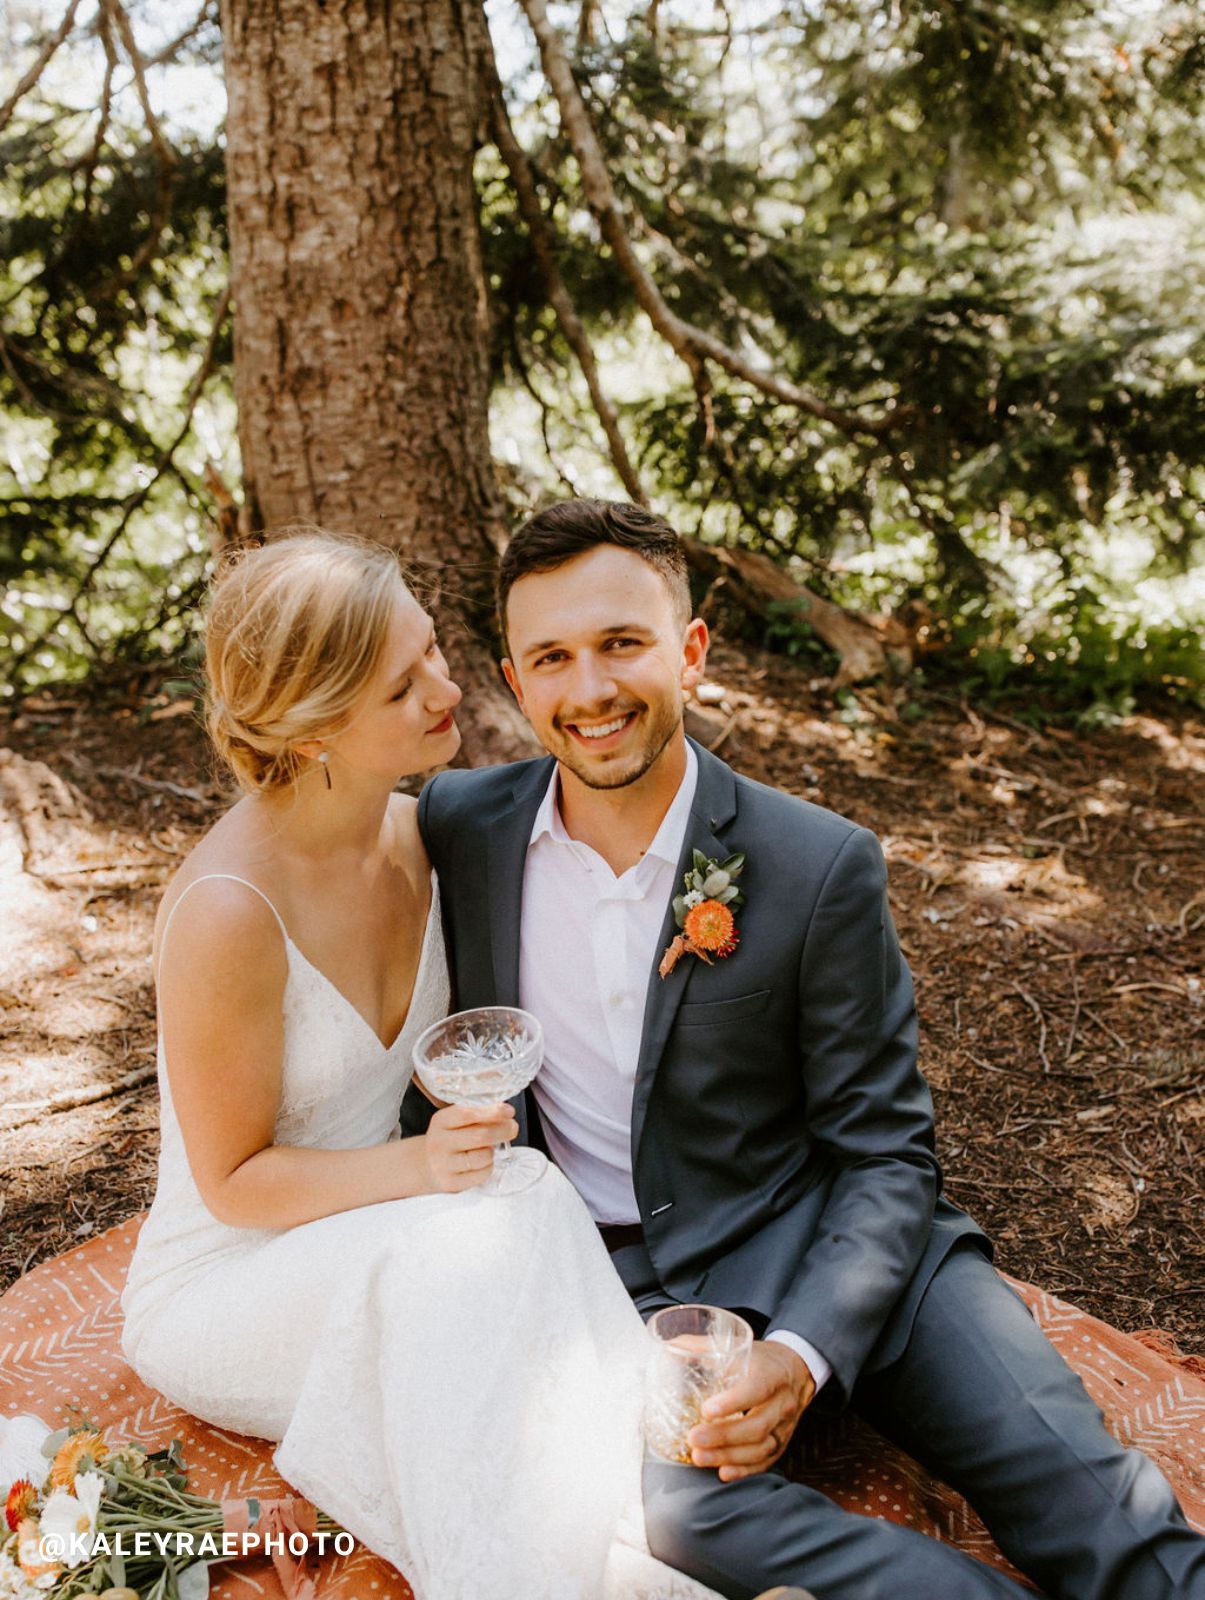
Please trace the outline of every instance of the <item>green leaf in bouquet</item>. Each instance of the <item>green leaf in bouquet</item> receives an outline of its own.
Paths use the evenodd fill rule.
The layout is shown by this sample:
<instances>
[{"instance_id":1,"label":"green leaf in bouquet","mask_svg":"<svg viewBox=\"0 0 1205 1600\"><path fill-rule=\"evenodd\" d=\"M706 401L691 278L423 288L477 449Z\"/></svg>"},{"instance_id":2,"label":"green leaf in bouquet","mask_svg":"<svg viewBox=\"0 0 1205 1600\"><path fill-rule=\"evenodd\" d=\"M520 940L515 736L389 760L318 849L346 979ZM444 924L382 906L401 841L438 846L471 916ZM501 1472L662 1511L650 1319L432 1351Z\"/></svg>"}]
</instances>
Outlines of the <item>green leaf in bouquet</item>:
<instances>
[{"instance_id":1,"label":"green leaf in bouquet","mask_svg":"<svg viewBox=\"0 0 1205 1600\"><path fill-rule=\"evenodd\" d=\"M179 1600L207 1600L210 1593L209 1563L202 1560L195 1562L179 1575L178 1586Z\"/></svg>"},{"instance_id":2,"label":"green leaf in bouquet","mask_svg":"<svg viewBox=\"0 0 1205 1600\"><path fill-rule=\"evenodd\" d=\"M165 1480L174 1488L182 1490L187 1487L187 1472L182 1455L182 1445L180 1439L173 1439L169 1447L149 1454L145 1460L149 1473Z\"/></svg>"},{"instance_id":3,"label":"green leaf in bouquet","mask_svg":"<svg viewBox=\"0 0 1205 1600\"><path fill-rule=\"evenodd\" d=\"M742 869L746 859L745 852L737 852L721 863L721 869L733 877L737 876Z\"/></svg>"},{"instance_id":4,"label":"green leaf in bouquet","mask_svg":"<svg viewBox=\"0 0 1205 1600\"><path fill-rule=\"evenodd\" d=\"M164 1564L164 1590L165 1600L179 1600L179 1574L176 1564L165 1552L162 1557Z\"/></svg>"},{"instance_id":5,"label":"green leaf in bouquet","mask_svg":"<svg viewBox=\"0 0 1205 1600\"><path fill-rule=\"evenodd\" d=\"M63 1409L64 1414L71 1419L67 1432L72 1433L84 1431L100 1434L104 1434L102 1425L94 1420L88 1413L76 1406L66 1405Z\"/></svg>"}]
</instances>

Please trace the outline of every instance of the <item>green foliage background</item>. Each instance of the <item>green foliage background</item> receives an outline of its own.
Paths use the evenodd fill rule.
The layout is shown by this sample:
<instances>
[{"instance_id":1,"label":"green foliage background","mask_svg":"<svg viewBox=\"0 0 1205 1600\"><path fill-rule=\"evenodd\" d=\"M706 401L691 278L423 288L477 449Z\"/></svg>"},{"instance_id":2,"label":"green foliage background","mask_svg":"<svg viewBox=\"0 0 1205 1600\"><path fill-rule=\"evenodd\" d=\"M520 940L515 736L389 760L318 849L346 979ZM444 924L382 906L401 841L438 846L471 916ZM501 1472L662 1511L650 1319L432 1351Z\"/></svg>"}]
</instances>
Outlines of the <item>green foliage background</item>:
<instances>
[{"instance_id":1,"label":"green foliage background","mask_svg":"<svg viewBox=\"0 0 1205 1600\"><path fill-rule=\"evenodd\" d=\"M923 599L946 641L939 667L980 695L1022 690L1099 720L1152 691L1204 696L1205 299L1199 267L1205 241L1199 113L1205 90L1205 27L1195 6L1171 0L827 0L827 4L579 5L556 10L639 249L674 311L837 406L894 418L886 436L852 436L714 373L709 425L686 371L650 332L596 230L521 14L499 0L489 15L513 122L536 165L565 280L588 329L648 492L686 531L767 550L841 603L884 609ZM107 658L175 649L190 629L204 578L213 495L206 462L237 484L225 276L219 37L214 15L165 0L126 4L127 35L110 4L87 13L3 129L0 395L8 444L0 471L0 668L11 687L85 673ZM478 160L483 230L494 307L495 441L500 477L518 512L549 492L621 493L571 354L552 314L504 165L489 145ZM10 22L14 84L59 16L49 5ZM810 650L806 626L780 613L766 619L770 643Z\"/></svg>"}]
</instances>

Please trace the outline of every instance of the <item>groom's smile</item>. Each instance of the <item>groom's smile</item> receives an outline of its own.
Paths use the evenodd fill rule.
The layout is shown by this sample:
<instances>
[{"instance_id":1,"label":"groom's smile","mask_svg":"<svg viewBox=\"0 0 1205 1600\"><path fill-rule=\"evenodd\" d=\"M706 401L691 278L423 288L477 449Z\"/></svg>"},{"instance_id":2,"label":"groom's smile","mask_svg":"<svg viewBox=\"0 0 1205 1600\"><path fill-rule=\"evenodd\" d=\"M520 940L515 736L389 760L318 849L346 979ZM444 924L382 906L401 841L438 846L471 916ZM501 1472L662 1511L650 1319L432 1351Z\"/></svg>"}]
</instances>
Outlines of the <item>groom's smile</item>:
<instances>
[{"instance_id":1,"label":"groom's smile","mask_svg":"<svg viewBox=\"0 0 1205 1600\"><path fill-rule=\"evenodd\" d=\"M613 716L603 723L593 723L578 717L561 723L567 732L595 753L612 750L621 740L621 736L631 728L639 714L636 709Z\"/></svg>"}]
</instances>

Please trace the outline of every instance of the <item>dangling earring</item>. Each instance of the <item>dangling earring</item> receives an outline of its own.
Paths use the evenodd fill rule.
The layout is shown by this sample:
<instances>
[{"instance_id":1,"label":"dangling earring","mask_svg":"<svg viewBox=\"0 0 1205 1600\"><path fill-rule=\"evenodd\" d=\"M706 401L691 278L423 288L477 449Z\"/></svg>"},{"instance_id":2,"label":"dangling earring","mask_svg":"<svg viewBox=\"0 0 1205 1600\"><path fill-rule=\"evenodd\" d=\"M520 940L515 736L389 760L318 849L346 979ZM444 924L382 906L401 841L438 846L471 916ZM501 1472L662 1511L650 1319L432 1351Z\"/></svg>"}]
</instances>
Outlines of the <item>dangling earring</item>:
<instances>
[{"instance_id":1,"label":"dangling earring","mask_svg":"<svg viewBox=\"0 0 1205 1600\"><path fill-rule=\"evenodd\" d=\"M329 753L325 750L319 753L318 759L323 771L325 780L325 784L328 791L332 789L332 782L329 767Z\"/></svg>"}]
</instances>

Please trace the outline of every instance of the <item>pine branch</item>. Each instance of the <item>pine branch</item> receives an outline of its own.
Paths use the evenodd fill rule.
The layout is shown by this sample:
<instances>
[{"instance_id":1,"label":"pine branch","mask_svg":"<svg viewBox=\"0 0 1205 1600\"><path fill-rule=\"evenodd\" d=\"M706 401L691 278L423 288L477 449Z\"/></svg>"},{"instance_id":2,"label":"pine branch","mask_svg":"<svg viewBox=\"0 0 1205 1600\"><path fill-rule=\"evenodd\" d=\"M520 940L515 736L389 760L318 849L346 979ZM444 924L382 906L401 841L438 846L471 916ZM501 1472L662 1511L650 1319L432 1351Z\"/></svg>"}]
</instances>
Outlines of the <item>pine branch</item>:
<instances>
[{"instance_id":1,"label":"pine branch","mask_svg":"<svg viewBox=\"0 0 1205 1600\"><path fill-rule=\"evenodd\" d=\"M207 22L218 22L218 9L212 0L206 0L201 9L190 25L160 50L152 55L143 57L144 67L154 67L164 65L172 60L184 44L200 32Z\"/></svg>"},{"instance_id":2,"label":"pine branch","mask_svg":"<svg viewBox=\"0 0 1205 1600\"><path fill-rule=\"evenodd\" d=\"M509 327L509 344L513 361L522 384L537 405L542 439L546 455L561 483L571 497L576 498L580 495L580 488L570 480L558 459L550 438L548 422L552 410L549 403L536 387L531 375L529 364L521 347L517 328L512 318Z\"/></svg>"},{"instance_id":3,"label":"pine branch","mask_svg":"<svg viewBox=\"0 0 1205 1600\"><path fill-rule=\"evenodd\" d=\"M27 406L45 416L68 423L79 423L81 412L65 410L50 403L32 389L22 372L21 367L34 369L49 386L64 394L74 393L84 396L86 403L91 396L99 397L96 407L89 404L83 414L89 418L104 417L121 428L135 445L150 441L141 426L124 408L126 396L116 383L99 372L82 371L64 359L56 365L33 353L23 341L0 333L0 362Z\"/></svg>"},{"instance_id":4,"label":"pine branch","mask_svg":"<svg viewBox=\"0 0 1205 1600\"><path fill-rule=\"evenodd\" d=\"M72 0L59 26L47 40L35 61L20 80L10 97L0 108L0 132L6 126L20 100L38 81L46 67L72 29L81 0Z\"/></svg>"},{"instance_id":5,"label":"pine branch","mask_svg":"<svg viewBox=\"0 0 1205 1600\"><path fill-rule=\"evenodd\" d=\"M562 39L549 17L543 0L519 0L537 39L545 74L560 109L563 128L579 164L587 202L619 266L632 285L639 303L657 330L693 374L708 360L760 391L826 421L851 435L882 436L902 422L902 412L870 417L833 406L812 393L772 373L759 370L716 337L673 313L635 251L606 162L573 74Z\"/></svg>"},{"instance_id":6,"label":"pine branch","mask_svg":"<svg viewBox=\"0 0 1205 1600\"><path fill-rule=\"evenodd\" d=\"M145 622L124 637L128 640L154 634L171 622L183 617L194 617L204 597L208 582L208 573L203 570L185 585L177 597L165 596L157 615L148 626Z\"/></svg>"},{"instance_id":7,"label":"pine branch","mask_svg":"<svg viewBox=\"0 0 1205 1600\"><path fill-rule=\"evenodd\" d=\"M641 236L649 241L652 248L663 256L682 273L691 277L717 301L719 310L740 327L751 341L756 341L772 331L770 319L742 303L723 284L719 283L663 229L657 227L641 212L634 219ZM754 230L746 228L742 230L746 237L756 236ZM689 229L689 219L685 219Z\"/></svg>"},{"instance_id":8,"label":"pine branch","mask_svg":"<svg viewBox=\"0 0 1205 1600\"><path fill-rule=\"evenodd\" d=\"M174 455L189 432L198 400L211 373L218 342L230 306L231 290L228 282L219 298L203 352L185 398L183 416L176 433L168 444L163 447L145 483L126 499L120 519L77 582L71 600L37 636L10 657L10 672L15 680L22 666L46 644L61 622L70 617L86 638L87 632L79 607L99 572L124 534L132 517L146 500L165 472L174 469Z\"/></svg>"},{"instance_id":9,"label":"pine branch","mask_svg":"<svg viewBox=\"0 0 1205 1600\"><path fill-rule=\"evenodd\" d=\"M891 451L891 461L894 474L908 496L914 515L931 536L946 577L955 584L968 585L978 594L987 594L993 586L993 579L1000 576L999 569L988 563L964 541L955 524L949 517L935 513L925 501L923 494L912 473L899 451Z\"/></svg>"},{"instance_id":10,"label":"pine branch","mask_svg":"<svg viewBox=\"0 0 1205 1600\"><path fill-rule=\"evenodd\" d=\"M138 48L127 13L119 0L102 0L102 5L114 24L130 62L137 94L143 113L145 124L158 160L158 184L155 204L150 219L147 238L131 260L130 265L106 286L106 295L110 298L121 288L133 281L157 249L170 216L177 161L175 151L165 134L151 104L145 74L146 61Z\"/></svg>"},{"instance_id":11,"label":"pine branch","mask_svg":"<svg viewBox=\"0 0 1205 1600\"><path fill-rule=\"evenodd\" d=\"M113 82L118 62L117 52L113 40L110 17L107 7L102 7L97 18L98 29L106 59L106 63L95 133L88 150L82 160L85 175L82 200L83 220L87 223L91 216L96 173L107 135L111 116Z\"/></svg>"},{"instance_id":12,"label":"pine branch","mask_svg":"<svg viewBox=\"0 0 1205 1600\"><path fill-rule=\"evenodd\" d=\"M544 282L548 298L563 333L577 359L608 444L611 461L629 496L638 504L647 506L648 500L626 448L614 406L604 390L590 343L559 269L551 228L540 204L533 168L512 127L490 42L487 63L493 132L498 149L511 175L519 205Z\"/></svg>"},{"instance_id":13,"label":"pine branch","mask_svg":"<svg viewBox=\"0 0 1205 1600\"><path fill-rule=\"evenodd\" d=\"M594 42L595 25L598 11L598 0L581 0L578 23L577 36L577 42L579 50L587 48Z\"/></svg>"},{"instance_id":14,"label":"pine branch","mask_svg":"<svg viewBox=\"0 0 1205 1600\"><path fill-rule=\"evenodd\" d=\"M645 29L655 54L660 50L662 34L660 18L660 10L661 0L650 0L649 6L645 16Z\"/></svg>"}]
</instances>

